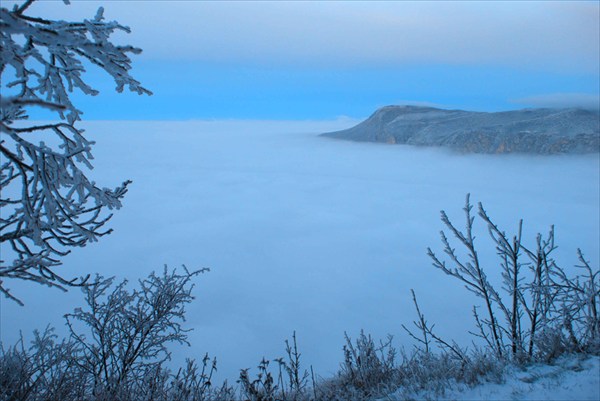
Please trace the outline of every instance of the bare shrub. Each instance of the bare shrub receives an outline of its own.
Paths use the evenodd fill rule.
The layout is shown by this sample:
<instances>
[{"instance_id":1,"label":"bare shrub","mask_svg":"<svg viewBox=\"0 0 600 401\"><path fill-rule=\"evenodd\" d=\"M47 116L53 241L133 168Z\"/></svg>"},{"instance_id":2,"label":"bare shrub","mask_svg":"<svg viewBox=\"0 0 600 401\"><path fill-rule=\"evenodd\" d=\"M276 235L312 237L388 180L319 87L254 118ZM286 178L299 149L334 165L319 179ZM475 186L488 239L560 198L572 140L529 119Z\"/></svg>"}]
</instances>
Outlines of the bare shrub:
<instances>
[{"instance_id":1,"label":"bare shrub","mask_svg":"<svg viewBox=\"0 0 600 401\"><path fill-rule=\"evenodd\" d=\"M87 384L79 365L79 350L76 344L68 340L57 341L57 337L53 328L47 327L42 333L35 331L30 347L26 348L22 337L14 346L7 349L2 348L0 358L0 400L71 400L83 398Z\"/></svg>"},{"instance_id":2,"label":"bare shrub","mask_svg":"<svg viewBox=\"0 0 600 401\"><path fill-rule=\"evenodd\" d=\"M336 377L320 383L317 389L318 400L362 400L387 394L396 389L396 378L398 374L395 363L397 352L392 343L392 336L388 337L386 341L380 341L378 346L371 336L361 331L354 344L349 336L345 334L346 343L343 348L344 360Z\"/></svg>"},{"instance_id":3,"label":"bare shrub","mask_svg":"<svg viewBox=\"0 0 600 401\"><path fill-rule=\"evenodd\" d=\"M308 384L309 374L307 370L302 370L300 360L301 354L298 349L296 333L294 330L292 337L292 343L285 339L286 350L286 357L275 359L279 366L278 386L281 390L281 396L282 400L289 400L296 401L304 398L308 392Z\"/></svg>"},{"instance_id":4,"label":"bare shrub","mask_svg":"<svg viewBox=\"0 0 600 401\"><path fill-rule=\"evenodd\" d=\"M251 379L248 368L241 370L238 382L241 387L241 392L244 398L250 401L275 401L279 393L279 387L275 384L273 376L269 370L270 361L263 358L258 366L258 373L256 379Z\"/></svg>"},{"instance_id":5,"label":"bare shrub","mask_svg":"<svg viewBox=\"0 0 600 401\"><path fill-rule=\"evenodd\" d=\"M307 370L302 370L300 360L301 354L298 348L296 333L293 331L292 341L285 340L285 357L273 359L277 364L278 369L277 374L272 373L269 367L271 361L263 358L258 366L258 372L255 379L252 379L249 373L250 369L241 369L238 381L242 398L253 401L308 401L311 397L311 389L314 396L312 399L317 399L315 391L316 387L313 373L312 378L312 389L309 385L309 374Z\"/></svg>"}]
</instances>

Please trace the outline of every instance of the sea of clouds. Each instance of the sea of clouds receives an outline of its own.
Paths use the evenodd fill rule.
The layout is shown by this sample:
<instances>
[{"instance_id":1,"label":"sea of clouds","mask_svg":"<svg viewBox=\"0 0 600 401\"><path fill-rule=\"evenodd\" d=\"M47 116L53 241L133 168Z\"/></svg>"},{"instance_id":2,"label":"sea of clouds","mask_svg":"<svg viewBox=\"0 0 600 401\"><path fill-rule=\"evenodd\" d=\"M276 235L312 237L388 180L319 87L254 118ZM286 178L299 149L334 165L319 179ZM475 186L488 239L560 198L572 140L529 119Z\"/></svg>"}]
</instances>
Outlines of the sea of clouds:
<instances>
[{"instance_id":1,"label":"sea of clouds","mask_svg":"<svg viewBox=\"0 0 600 401\"><path fill-rule=\"evenodd\" d=\"M114 187L127 178L133 181L123 205L110 223L115 233L66 257L61 271L67 276L94 273L136 280L157 269L185 265L190 269L208 267L212 270L196 279L195 300L187 309L190 348L173 346L173 361L179 364L187 357L201 359L205 352L218 358L220 379L236 380L240 368L255 368L263 356L271 360L284 355L284 342L296 331L303 363L325 378L335 372L343 357L344 332L354 339L362 329L379 339L394 334L396 346L412 347L413 342L401 328L416 318L409 289L415 289L422 310L441 335L467 346L471 341L471 305L479 301L459 283L433 268L425 252L429 245L441 256L439 211L444 209L460 228L464 226L463 206L467 192L475 203L480 201L502 229L514 234L520 218L524 219L524 243L533 246L536 233L545 233L555 224L558 263L566 268L576 264L576 249L580 246L595 267L599 262L600 163L598 154L571 156L487 155L457 154L447 150L340 141L319 137L318 133L351 127L358 121L342 117L334 121L264 121L86 122L90 137L96 140L93 177L101 186ZM6 346L15 342L21 330L27 340L33 330L55 325L59 334L65 334L61 316L82 304L82 295L75 289L66 293L16 281L8 286L27 303L23 308L5 299L0 300L0 338ZM480 221L476 233L482 259L492 279L499 276L494 250Z\"/></svg>"}]
</instances>

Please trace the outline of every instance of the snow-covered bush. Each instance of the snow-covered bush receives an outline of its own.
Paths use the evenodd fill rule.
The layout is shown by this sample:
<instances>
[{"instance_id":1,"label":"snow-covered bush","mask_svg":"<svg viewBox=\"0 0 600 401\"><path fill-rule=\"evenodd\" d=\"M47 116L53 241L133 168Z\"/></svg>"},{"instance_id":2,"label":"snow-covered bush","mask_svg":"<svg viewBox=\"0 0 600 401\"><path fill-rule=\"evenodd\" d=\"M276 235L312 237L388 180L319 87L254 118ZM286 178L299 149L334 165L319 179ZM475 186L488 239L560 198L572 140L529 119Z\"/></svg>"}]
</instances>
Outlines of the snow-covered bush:
<instances>
[{"instance_id":1,"label":"snow-covered bush","mask_svg":"<svg viewBox=\"0 0 600 401\"><path fill-rule=\"evenodd\" d=\"M59 341L50 327L42 333L35 333L30 348L25 347L23 340L8 349L0 348L0 400L87 400L126 401L149 400L214 401L232 399L233 389L226 385L213 387L211 382L217 361L206 356L201 360L201 368L193 359L175 373L164 364L171 357L167 346L173 343L187 343L187 330L182 326L185 316L185 307L192 299L192 279L205 270L179 272L165 268L162 274L153 274L139 282L138 288L129 289L126 282L115 285L113 279L97 279L94 284L82 288L86 296L86 306L66 315L67 323L70 333L68 338Z\"/></svg>"},{"instance_id":2,"label":"snow-covered bush","mask_svg":"<svg viewBox=\"0 0 600 401\"><path fill-rule=\"evenodd\" d=\"M487 381L500 382L506 362L497 359L494 355L479 349L464 353L461 358L446 350L440 352L426 351L421 344L409 353L402 347L398 353L390 338L377 344L370 335L361 332L354 344L347 335L344 350L344 360L336 377L320 381L317 385L315 392L317 400L342 400L353 401L379 399L386 399L387 395L394 393L400 399L414 399L415 394L429 394L434 398L444 394L445 389L456 383L472 386Z\"/></svg>"},{"instance_id":3,"label":"snow-covered bush","mask_svg":"<svg viewBox=\"0 0 600 401\"><path fill-rule=\"evenodd\" d=\"M254 380L251 376L249 368L241 369L239 378L237 382L240 386L240 392L243 400L258 401L306 401L316 398L314 373L311 366L311 375L307 370L302 369L300 361L301 354L298 347L295 331L292 336L292 341L285 340L285 357L277 358L273 361L277 363L277 372L272 372L270 368L271 361L263 358L257 367L258 372ZM309 386L309 376L312 380L312 386Z\"/></svg>"},{"instance_id":4,"label":"snow-covered bush","mask_svg":"<svg viewBox=\"0 0 600 401\"><path fill-rule=\"evenodd\" d=\"M72 340L82 352L82 368L88 372L93 372L95 387L101 387L102 392L113 395L117 392L129 393L142 384L144 379L160 370L163 363L171 357L166 345L173 343L188 344L186 331L181 324L185 319L185 306L193 299L191 279L205 270L189 272L184 268L184 274L179 274L174 270L169 272L166 267L161 275L153 273L147 278L139 281L139 288L132 290L127 289L127 280L115 285L113 279L104 280L100 277L96 279L94 284L82 288L87 304L86 308L77 308L71 313L65 316Z\"/></svg>"},{"instance_id":5,"label":"snow-covered bush","mask_svg":"<svg viewBox=\"0 0 600 401\"><path fill-rule=\"evenodd\" d=\"M470 291L483 301L483 307L473 307L473 314L478 331L477 335L498 358L520 362L538 359L549 360L565 352L588 352L597 353L600 349L600 270L592 268L582 252L578 250L579 269L584 274L570 274L564 269L558 266L552 256L555 247L553 226L545 239L539 233L533 246L526 246L522 239L522 219L519 223L517 235L510 237L495 224L479 202L478 215L486 225L497 252L502 280L499 286L490 281L477 252L473 230L475 218L472 213L473 207L467 194L465 208L466 224L464 232L457 228L443 210L441 220L466 252L466 260L461 257L444 232L441 232L441 238L448 261L440 259L429 247L428 253L435 267L460 281ZM425 327L417 326L425 335L433 333Z\"/></svg>"},{"instance_id":6,"label":"snow-covered bush","mask_svg":"<svg viewBox=\"0 0 600 401\"><path fill-rule=\"evenodd\" d=\"M0 6L0 156L0 244L4 247L0 265L0 290L6 296L20 303L7 287L5 281L10 278L23 279L61 288L70 285L82 284L86 280L69 280L56 273L55 268L61 264L60 258L69 253L72 247L82 247L111 232L104 227L112 215L106 211L121 208L121 200L127 191L128 181L113 189L103 188L87 178L85 169L92 169L92 143L76 125L82 113L71 101L70 95L75 89L92 96L99 93L84 81L84 73L88 67L100 68L113 78L120 93L124 88L140 94L152 94L130 75L131 61L129 54L139 54L141 50L131 46L119 46L112 43L109 37L116 31L130 32L128 28L114 21L105 21L101 7L93 19L77 22L55 21L26 14L34 0L28 0L10 10ZM56 113L57 122L29 124L28 110L32 107L40 107Z\"/></svg>"}]
</instances>

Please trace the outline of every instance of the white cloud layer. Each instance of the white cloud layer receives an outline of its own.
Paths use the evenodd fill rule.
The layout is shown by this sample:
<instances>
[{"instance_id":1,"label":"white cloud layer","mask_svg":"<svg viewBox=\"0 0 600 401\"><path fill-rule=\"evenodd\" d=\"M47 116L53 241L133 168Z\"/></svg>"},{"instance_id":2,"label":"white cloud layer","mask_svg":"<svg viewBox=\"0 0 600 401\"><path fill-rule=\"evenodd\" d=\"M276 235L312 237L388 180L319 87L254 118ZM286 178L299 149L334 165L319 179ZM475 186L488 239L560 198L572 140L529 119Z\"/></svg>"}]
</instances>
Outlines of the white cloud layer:
<instances>
[{"instance_id":1,"label":"white cloud layer","mask_svg":"<svg viewBox=\"0 0 600 401\"><path fill-rule=\"evenodd\" d=\"M522 217L524 245L534 244L536 232L545 233L555 223L558 248L553 254L559 265L569 270L576 261L576 249L580 246L593 266L598 266L600 173L598 156L461 155L438 149L339 141L317 137L316 133L346 128L358 122L347 120L325 122L194 121L186 122L87 122L89 138L97 141L92 178L103 185L117 185L124 179L134 180L121 209L109 223L114 233L66 257L60 271L66 278L94 272L134 280L164 266L210 267L212 271L197 279L196 300L189 306L185 326L196 329L189 334L192 347L172 347L176 363L181 364L186 356L200 359L206 351L219 359L218 379L236 380L240 368L255 368L262 357L275 358L284 355L284 341L296 329L304 368L313 365L316 375L331 376L341 363L344 330L354 339L363 328L377 339L395 334L395 344L410 349L413 342L401 328L416 318L409 291L414 288L423 311L442 337L456 340L464 347L476 339L465 332L474 329L470 306L480 302L459 283L433 268L425 250L430 246L441 255L439 210L446 209L450 218L462 228L465 193L471 192L473 202L482 201L496 223L512 235ZM27 303L24 308L0 297L0 340L8 346L17 342L21 330L27 342L33 330L54 324L60 336L65 332L63 315L83 303L79 290L64 293L34 284L14 281L7 285ZM485 266L498 266L496 251L479 219L475 229L479 254ZM499 279L500 270L489 268L490 281ZM1 249L8 260L10 250Z\"/></svg>"},{"instance_id":2,"label":"white cloud layer","mask_svg":"<svg viewBox=\"0 0 600 401\"><path fill-rule=\"evenodd\" d=\"M555 108L581 108L593 110L597 110L600 109L600 96L594 94L572 93L555 93L549 94L536 95L513 100L513 103L534 107Z\"/></svg>"},{"instance_id":3,"label":"white cloud layer","mask_svg":"<svg viewBox=\"0 0 600 401\"><path fill-rule=\"evenodd\" d=\"M133 27L133 33L127 40L143 48L147 58L271 64L384 65L411 63L487 64L559 71L597 72L599 68L600 7L597 2L362 2L283 2L151 1L75 2L69 8L55 1L45 1L31 6L31 13L66 18L92 17L97 7L105 2L107 18L119 20Z\"/></svg>"}]
</instances>

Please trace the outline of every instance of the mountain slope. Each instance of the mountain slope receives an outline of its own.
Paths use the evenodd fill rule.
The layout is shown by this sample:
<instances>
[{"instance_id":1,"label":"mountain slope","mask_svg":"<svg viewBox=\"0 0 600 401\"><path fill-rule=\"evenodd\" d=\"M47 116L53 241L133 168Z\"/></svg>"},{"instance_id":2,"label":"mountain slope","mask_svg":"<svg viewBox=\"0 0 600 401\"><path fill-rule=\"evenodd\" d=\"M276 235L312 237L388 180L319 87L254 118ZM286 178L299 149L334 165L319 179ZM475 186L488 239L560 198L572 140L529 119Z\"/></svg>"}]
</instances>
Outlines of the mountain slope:
<instances>
[{"instance_id":1,"label":"mountain slope","mask_svg":"<svg viewBox=\"0 0 600 401\"><path fill-rule=\"evenodd\" d=\"M543 154L566 153L585 153L598 152L600 148L600 113L593 111L578 109L528 109L513 111L489 113L458 110L447 110L428 107L410 106L386 106L376 111L370 118L349 129L321 134L328 137L358 141L392 143L422 146L444 146L463 152L486 153L532 153Z\"/></svg>"}]
</instances>

